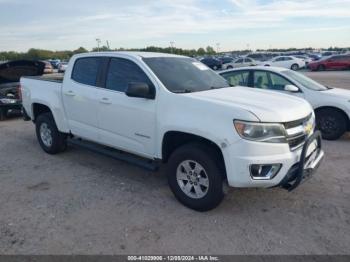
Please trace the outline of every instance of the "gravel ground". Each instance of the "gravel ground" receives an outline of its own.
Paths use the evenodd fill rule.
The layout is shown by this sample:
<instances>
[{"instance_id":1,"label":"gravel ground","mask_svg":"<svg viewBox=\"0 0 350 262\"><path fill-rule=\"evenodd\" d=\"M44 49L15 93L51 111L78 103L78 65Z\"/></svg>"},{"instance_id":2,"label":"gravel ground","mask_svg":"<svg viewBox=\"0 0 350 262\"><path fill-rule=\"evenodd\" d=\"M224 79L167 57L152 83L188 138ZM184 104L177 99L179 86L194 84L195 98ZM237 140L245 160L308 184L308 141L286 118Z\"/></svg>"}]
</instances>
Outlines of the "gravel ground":
<instances>
[{"instance_id":1,"label":"gravel ground","mask_svg":"<svg viewBox=\"0 0 350 262\"><path fill-rule=\"evenodd\" d=\"M163 172L150 173L128 164L76 148L71 148L63 154L52 156L45 154L37 143L32 123L22 121L15 117L0 124L0 254L183 254L350 254L350 166L349 135L336 142L324 142L324 147L327 155L325 161L313 178L292 193L279 189L231 189L220 207L208 213L198 213L184 207L176 201L168 188ZM350 72L323 72L307 74L330 85L341 87L350 87Z\"/></svg>"}]
</instances>

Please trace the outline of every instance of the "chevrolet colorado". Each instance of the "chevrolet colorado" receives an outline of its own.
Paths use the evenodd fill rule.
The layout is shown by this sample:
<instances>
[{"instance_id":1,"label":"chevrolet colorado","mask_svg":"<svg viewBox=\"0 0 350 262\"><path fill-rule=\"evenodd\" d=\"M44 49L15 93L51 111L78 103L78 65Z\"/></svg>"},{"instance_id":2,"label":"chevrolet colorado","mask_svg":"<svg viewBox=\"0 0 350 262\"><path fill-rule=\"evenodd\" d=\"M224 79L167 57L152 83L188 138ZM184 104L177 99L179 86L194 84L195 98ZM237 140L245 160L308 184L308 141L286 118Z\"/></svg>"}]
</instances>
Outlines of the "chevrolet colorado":
<instances>
[{"instance_id":1,"label":"chevrolet colorado","mask_svg":"<svg viewBox=\"0 0 350 262\"><path fill-rule=\"evenodd\" d=\"M234 187L261 187L266 188L278 186L292 190L314 173L324 156L319 131L314 131L315 117L311 106L303 99L261 90L251 90L243 87L229 88L227 81L203 64L191 58L167 54L132 52L102 52L75 55L70 61L63 80L49 80L36 77L25 77L21 79L21 88L24 110L28 118L35 122L37 138L43 150L50 154L54 154L64 151L68 141L91 149L94 145L103 153L115 152L118 158L139 164L144 161L144 167L156 167L163 163L167 163L167 176L170 187L177 199L186 206L199 211L205 211L215 208L224 198L224 184Z\"/></svg>"}]
</instances>

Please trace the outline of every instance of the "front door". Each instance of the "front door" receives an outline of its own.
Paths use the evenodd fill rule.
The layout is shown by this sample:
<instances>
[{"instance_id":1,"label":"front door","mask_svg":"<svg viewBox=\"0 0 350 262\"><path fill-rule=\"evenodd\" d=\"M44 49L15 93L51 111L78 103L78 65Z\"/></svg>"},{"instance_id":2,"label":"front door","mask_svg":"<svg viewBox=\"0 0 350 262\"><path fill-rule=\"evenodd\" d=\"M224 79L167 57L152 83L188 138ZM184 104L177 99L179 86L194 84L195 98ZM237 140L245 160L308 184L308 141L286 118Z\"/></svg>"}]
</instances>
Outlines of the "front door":
<instances>
[{"instance_id":1,"label":"front door","mask_svg":"<svg viewBox=\"0 0 350 262\"><path fill-rule=\"evenodd\" d=\"M156 100L128 97L125 93L129 83L135 82L146 83L150 86L155 87L143 70L135 63L130 60L122 58L111 58L109 64L106 74L104 87L97 91L98 107L98 118L100 138L103 144L143 156L154 157L156 121Z\"/></svg>"}]
</instances>

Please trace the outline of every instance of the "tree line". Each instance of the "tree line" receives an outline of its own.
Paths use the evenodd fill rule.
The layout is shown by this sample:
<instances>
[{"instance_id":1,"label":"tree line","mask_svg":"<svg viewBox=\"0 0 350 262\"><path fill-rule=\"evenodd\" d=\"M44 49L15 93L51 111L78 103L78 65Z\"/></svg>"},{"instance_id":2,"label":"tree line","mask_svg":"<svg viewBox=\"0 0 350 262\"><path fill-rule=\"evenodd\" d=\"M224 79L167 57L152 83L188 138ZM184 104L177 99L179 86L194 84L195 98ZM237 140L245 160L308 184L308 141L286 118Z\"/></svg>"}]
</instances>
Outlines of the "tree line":
<instances>
[{"instance_id":1,"label":"tree line","mask_svg":"<svg viewBox=\"0 0 350 262\"><path fill-rule=\"evenodd\" d=\"M12 51L4 52L0 52L0 61L5 61L25 59L32 60L47 60L52 59L69 60L73 55L81 53L90 52L83 47L81 47L72 51L68 50L64 51L55 51L39 49L32 48L25 52L18 52ZM191 56L193 57L196 56L212 55L217 54L213 47L209 46L205 48L193 49L186 49L171 47L164 48L160 47L150 46L145 48L137 49L125 49L127 48L109 49L106 45L98 48L93 48L92 51L136 51L153 52L168 53L172 53L180 55Z\"/></svg>"},{"instance_id":2,"label":"tree line","mask_svg":"<svg viewBox=\"0 0 350 262\"><path fill-rule=\"evenodd\" d=\"M12 51L4 52L0 52L0 61L7 61L24 59L33 60L47 60L52 59L69 60L73 55L81 53L90 52L83 47L77 49L72 51L68 50L64 51L55 51L39 49L32 48L25 52L18 52ZM186 49L171 47L162 48L162 47L151 46L144 48L139 49L137 48L133 49L119 48L115 49L111 49L106 46L102 46L93 48L92 51L140 51L149 52L172 53L191 57L200 56L215 55L216 53L215 49L209 45L205 48L193 49ZM310 47L308 48L299 48L277 49L258 49L257 51L279 52L294 51L311 51L314 49ZM322 50L326 51L343 51L350 50L350 48L330 47ZM245 54L252 51L250 50L243 50L239 51L232 51L236 54Z\"/></svg>"}]
</instances>

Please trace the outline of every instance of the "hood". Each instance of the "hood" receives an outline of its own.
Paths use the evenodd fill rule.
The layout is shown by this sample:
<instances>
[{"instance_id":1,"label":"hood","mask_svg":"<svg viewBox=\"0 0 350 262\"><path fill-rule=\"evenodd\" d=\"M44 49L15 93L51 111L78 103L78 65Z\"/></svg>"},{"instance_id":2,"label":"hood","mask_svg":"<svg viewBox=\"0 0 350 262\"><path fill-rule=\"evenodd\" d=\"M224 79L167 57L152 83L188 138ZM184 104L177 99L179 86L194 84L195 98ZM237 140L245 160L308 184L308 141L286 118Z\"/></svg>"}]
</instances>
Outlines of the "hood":
<instances>
[{"instance_id":1,"label":"hood","mask_svg":"<svg viewBox=\"0 0 350 262\"><path fill-rule=\"evenodd\" d=\"M206 100L209 102L213 102L219 104L231 105L236 108L238 107L248 111L255 115L262 122L288 122L298 120L306 117L311 114L312 108L310 104L304 100L290 95L281 94L276 92L256 89L245 87L234 87L230 88L224 88L188 94L194 98Z\"/></svg>"},{"instance_id":2,"label":"hood","mask_svg":"<svg viewBox=\"0 0 350 262\"><path fill-rule=\"evenodd\" d=\"M24 76L35 76L42 75L44 71L45 65L43 62L37 61L19 60L17 61L12 61L7 63L1 64L0 65L0 84L19 82L21 77Z\"/></svg>"},{"instance_id":3,"label":"hood","mask_svg":"<svg viewBox=\"0 0 350 262\"><path fill-rule=\"evenodd\" d=\"M339 88L333 88L323 91L319 91L330 96L338 97L342 99L346 99L350 100L350 90Z\"/></svg>"}]
</instances>

